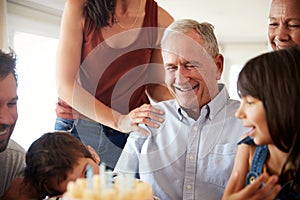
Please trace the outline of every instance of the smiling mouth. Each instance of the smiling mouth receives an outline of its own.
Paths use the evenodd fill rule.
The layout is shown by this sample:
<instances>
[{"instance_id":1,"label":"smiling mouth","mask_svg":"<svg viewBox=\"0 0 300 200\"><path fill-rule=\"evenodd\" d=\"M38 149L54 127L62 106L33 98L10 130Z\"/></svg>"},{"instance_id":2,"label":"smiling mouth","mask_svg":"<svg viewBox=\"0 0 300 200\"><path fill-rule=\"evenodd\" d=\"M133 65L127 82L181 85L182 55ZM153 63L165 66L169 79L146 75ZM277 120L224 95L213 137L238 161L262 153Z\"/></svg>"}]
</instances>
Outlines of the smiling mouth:
<instances>
[{"instance_id":1,"label":"smiling mouth","mask_svg":"<svg viewBox=\"0 0 300 200\"><path fill-rule=\"evenodd\" d=\"M252 137L253 137L253 135L256 129L255 127L251 127L250 131L248 133L249 136Z\"/></svg>"},{"instance_id":2,"label":"smiling mouth","mask_svg":"<svg viewBox=\"0 0 300 200\"><path fill-rule=\"evenodd\" d=\"M274 43L277 50L285 49L290 47L293 45L289 44L281 44L275 41Z\"/></svg>"},{"instance_id":3,"label":"smiling mouth","mask_svg":"<svg viewBox=\"0 0 300 200\"><path fill-rule=\"evenodd\" d=\"M281 46L277 45L276 46L277 51L278 50L285 49L286 47Z\"/></svg>"},{"instance_id":4,"label":"smiling mouth","mask_svg":"<svg viewBox=\"0 0 300 200\"><path fill-rule=\"evenodd\" d=\"M0 136L3 135L7 134L9 131L9 126L7 125L0 125Z\"/></svg>"},{"instance_id":5,"label":"smiling mouth","mask_svg":"<svg viewBox=\"0 0 300 200\"><path fill-rule=\"evenodd\" d=\"M177 87L175 86L176 89L182 92L188 92L193 90L198 87L198 84L196 84L196 85L192 87L184 88Z\"/></svg>"}]
</instances>

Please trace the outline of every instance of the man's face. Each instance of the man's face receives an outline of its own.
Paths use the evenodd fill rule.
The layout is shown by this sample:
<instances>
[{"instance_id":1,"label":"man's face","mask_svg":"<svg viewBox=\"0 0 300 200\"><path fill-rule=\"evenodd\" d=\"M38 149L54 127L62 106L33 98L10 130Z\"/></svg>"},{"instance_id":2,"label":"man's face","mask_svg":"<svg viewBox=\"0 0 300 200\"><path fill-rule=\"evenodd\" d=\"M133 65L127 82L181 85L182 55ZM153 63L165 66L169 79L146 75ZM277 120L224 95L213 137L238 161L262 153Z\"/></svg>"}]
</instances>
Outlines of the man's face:
<instances>
[{"instance_id":1,"label":"man's face","mask_svg":"<svg viewBox=\"0 0 300 200\"><path fill-rule=\"evenodd\" d=\"M17 91L16 85L16 81L13 74L9 74L8 76L3 79L0 79L0 152L4 151L6 148L9 140L14 128L18 117L17 110L17 99L18 99L16 91Z\"/></svg>"},{"instance_id":2,"label":"man's face","mask_svg":"<svg viewBox=\"0 0 300 200\"><path fill-rule=\"evenodd\" d=\"M199 113L199 109L210 101L218 92L217 82L220 78L222 69L220 71L215 62L215 61L206 51L202 46L204 44L203 39L194 31L192 30L187 33L179 35L172 35L167 38L164 43L163 51L162 51L166 75L165 81L169 89L173 94L181 107L194 112Z\"/></svg>"},{"instance_id":3,"label":"man's face","mask_svg":"<svg viewBox=\"0 0 300 200\"><path fill-rule=\"evenodd\" d=\"M271 6L269 16L268 36L270 44L273 50L283 49L291 46L300 45L300 0L273 0Z\"/></svg>"}]
</instances>

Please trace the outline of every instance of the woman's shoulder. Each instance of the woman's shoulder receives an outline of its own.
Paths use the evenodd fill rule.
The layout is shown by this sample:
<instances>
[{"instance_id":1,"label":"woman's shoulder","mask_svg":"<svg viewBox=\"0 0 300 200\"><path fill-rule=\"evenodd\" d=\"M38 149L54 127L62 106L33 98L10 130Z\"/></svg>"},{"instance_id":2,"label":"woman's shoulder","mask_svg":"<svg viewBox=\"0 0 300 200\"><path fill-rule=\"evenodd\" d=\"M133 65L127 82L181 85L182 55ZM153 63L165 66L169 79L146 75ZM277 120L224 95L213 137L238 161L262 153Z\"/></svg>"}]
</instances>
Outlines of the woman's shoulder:
<instances>
[{"instance_id":1,"label":"woman's shoulder","mask_svg":"<svg viewBox=\"0 0 300 200\"><path fill-rule=\"evenodd\" d=\"M158 27L165 28L169 26L174 20L174 19L166 10L159 6L158 7Z\"/></svg>"},{"instance_id":2,"label":"woman's shoulder","mask_svg":"<svg viewBox=\"0 0 300 200\"><path fill-rule=\"evenodd\" d=\"M65 9L69 7L75 7L79 8L83 10L83 9L85 5L88 0L67 0L65 4Z\"/></svg>"}]
</instances>

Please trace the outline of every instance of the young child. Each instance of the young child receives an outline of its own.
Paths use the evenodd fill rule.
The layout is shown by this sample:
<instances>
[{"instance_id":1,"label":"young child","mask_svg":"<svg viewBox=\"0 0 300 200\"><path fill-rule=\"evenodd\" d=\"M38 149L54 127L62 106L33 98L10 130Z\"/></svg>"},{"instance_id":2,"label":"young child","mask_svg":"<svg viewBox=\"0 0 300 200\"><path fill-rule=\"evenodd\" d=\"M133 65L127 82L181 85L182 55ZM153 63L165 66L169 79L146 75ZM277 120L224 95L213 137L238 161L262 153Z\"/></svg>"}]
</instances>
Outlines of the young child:
<instances>
[{"instance_id":1,"label":"young child","mask_svg":"<svg viewBox=\"0 0 300 200\"><path fill-rule=\"evenodd\" d=\"M26 155L26 166L24 174L24 180L20 179L12 184L12 187L8 191L5 197L8 199L43 199L47 196L49 197L62 195L66 190L68 182L74 181L78 178L85 178L88 165L92 167L95 174L99 173L99 169L98 164L100 160L94 150L86 147L83 143L69 133L63 132L51 132L43 135L35 141L30 146Z\"/></svg>"},{"instance_id":2,"label":"young child","mask_svg":"<svg viewBox=\"0 0 300 200\"><path fill-rule=\"evenodd\" d=\"M299 137L300 127L300 47L294 47L284 50L280 50L263 54L248 61L240 73L237 84L238 92L242 101L240 106L236 113L236 117L240 118L243 122L243 126L252 128L239 143L238 149L233 170L223 196L223 200L248 199L274 199L287 200L300 199L300 141Z\"/></svg>"}]
</instances>

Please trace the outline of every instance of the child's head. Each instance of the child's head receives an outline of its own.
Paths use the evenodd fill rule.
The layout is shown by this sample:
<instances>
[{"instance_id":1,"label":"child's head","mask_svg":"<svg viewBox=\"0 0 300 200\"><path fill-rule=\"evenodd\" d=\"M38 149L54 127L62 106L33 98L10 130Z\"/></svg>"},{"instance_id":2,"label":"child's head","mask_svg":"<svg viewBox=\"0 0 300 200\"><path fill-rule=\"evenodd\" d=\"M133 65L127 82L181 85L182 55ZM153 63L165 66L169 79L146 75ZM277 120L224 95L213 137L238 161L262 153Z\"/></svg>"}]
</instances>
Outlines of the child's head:
<instances>
[{"instance_id":1,"label":"child's head","mask_svg":"<svg viewBox=\"0 0 300 200\"><path fill-rule=\"evenodd\" d=\"M300 47L295 47L285 50L275 51L263 54L248 61L240 73L238 79L237 87L239 95L242 97L250 96L260 100L262 102L270 135L274 144L281 150L285 152L289 151L293 143L295 135L299 132L300 122L299 124L300 114Z\"/></svg>"},{"instance_id":2,"label":"child's head","mask_svg":"<svg viewBox=\"0 0 300 200\"><path fill-rule=\"evenodd\" d=\"M94 161L91 154L84 144L70 134L65 132L54 132L52 133L47 133L43 135L30 146L26 155L25 182L33 186L42 197L47 196L53 196L63 194L66 190L67 183L81 177L85 177L86 169L88 165L92 165L97 174L98 166Z\"/></svg>"},{"instance_id":3,"label":"child's head","mask_svg":"<svg viewBox=\"0 0 300 200\"><path fill-rule=\"evenodd\" d=\"M295 186L300 188L300 135L299 137L300 128L300 47L293 47L288 49L275 51L263 54L248 61L240 73L238 78L237 89L242 101L241 105L236 115L240 118L244 118L243 121L244 125L249 125L244 114L239 111L245 99L250 98L258 99L258 107L261 106L260 112L263 120L256 121L265 121L261 123L266 124L268 131L264 131L265 138L270 137L271 143L275 144L277 148L284 152L288 153L286 161L282 169L280 179L280 183L285 183L292 179ZM252 116L258 115L255 105L248 103L248 109ZM254 140L256 143L256 135L263 135L258 133L259 127L253 127L249 134L254 136Z\"/></svg>"}]
</instances>

